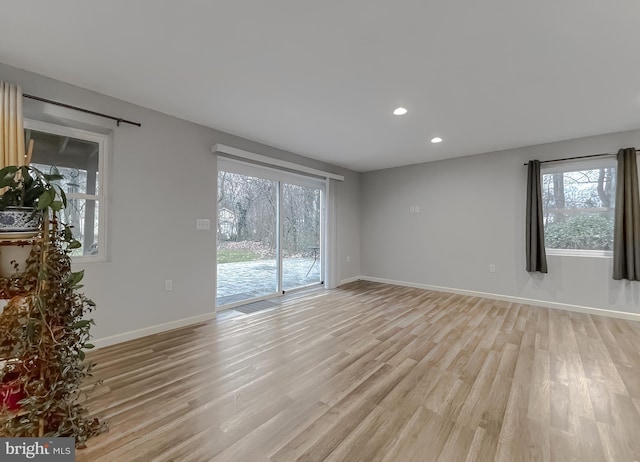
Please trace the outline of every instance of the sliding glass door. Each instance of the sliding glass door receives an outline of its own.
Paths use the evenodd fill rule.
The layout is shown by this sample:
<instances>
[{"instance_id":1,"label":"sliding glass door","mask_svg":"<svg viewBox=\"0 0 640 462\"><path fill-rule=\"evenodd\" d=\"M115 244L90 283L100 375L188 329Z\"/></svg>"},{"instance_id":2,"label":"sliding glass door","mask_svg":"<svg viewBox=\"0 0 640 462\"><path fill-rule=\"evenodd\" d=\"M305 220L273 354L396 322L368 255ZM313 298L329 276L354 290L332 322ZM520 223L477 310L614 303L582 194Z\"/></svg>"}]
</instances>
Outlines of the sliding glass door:
<instances>
[{"instance_id":1,"label":"sliding glass door","mask_svg":"<svg viewBox=\"0 0 640 462\"><path fill-rule=\"evenodd\" d=\"M321 231L321 202L322 192L320 188L284 183L282 187L282 251L283 287L285 291L321 282L322 278Z\"/></svg>"},{"instance_id":2,"label":"sliding glass door","mask_svg":"<svg viewBox=\"0 0 640 462\"><path fill-rule=\"evenodd\" d=\"M324 180L314 179L227 159L218 159L217 278L216 303L218 307L226 307L279 295L286 291L323 283L323 210Z\"/></svg>"},{"instance_id":3,"label":"sliding glass door","mask_svg":"<svg viewBox=\"0 0 640 462\"><path fill-rule=\"evenodd\" d=\"M278 211L277 207L278 183L272 180L230 172L220 171L218 175L217 265L217 305L224 305L275 294L279 292L277 249L278 233Z\"/></svg>"}]
</instances>

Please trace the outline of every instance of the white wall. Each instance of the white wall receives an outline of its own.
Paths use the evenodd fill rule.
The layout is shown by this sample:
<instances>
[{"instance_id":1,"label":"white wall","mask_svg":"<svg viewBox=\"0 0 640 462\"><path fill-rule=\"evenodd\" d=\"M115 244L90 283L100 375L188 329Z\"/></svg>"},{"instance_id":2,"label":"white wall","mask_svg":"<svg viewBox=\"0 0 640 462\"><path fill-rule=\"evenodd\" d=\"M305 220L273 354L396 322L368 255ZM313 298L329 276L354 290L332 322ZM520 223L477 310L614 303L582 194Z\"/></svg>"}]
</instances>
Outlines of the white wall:
<instances>
[{"instance_id":1,"label":"white wall","mask_svg":"<svg viewBox=\"0 0 640 462\"><path fill-rule=\"evenodd\" d=\"M525 271L524 237L526 182L526 168L522 164L531 159L543 160L582 155L617 152L620 147L640 146L640 130L592 137L549 144L366 173L362 175L361 186L362 215L361 234L362 276L398 281L415 285L437 286L534 300L640 314L640 282L612 281L612 258L600 258L548 256L549 274L530 274ZM410 205L420 205L420 213L409 213ZM489 273L489 264L496 264L496 273Z\"/></svg>"},{"instance_id":2,"label":"white wall","mask_svg":"<svg viewBox=\"0 0 640 462\"><path fill-rule=\"evenodd\" d=\"M94 317L97 325L93 330L94 337L111 342L151 332L153 326L170 327L186 319L203 319L214 314L215 231L195 231L195 218L215 218L216 187L216 158L211 152L211 145L218 143L344 175L346 180L337 187L338 255L351 255L351 263L338 261L338 278L342 279L360 275L359 250L359 174L240 138L35 74L0 64L0 79L23 85L23 92L141 122L142 128L126 125L116 128L114 122L41 103L25 100L25 116L47 120L69 119L112 134L112 154L109 173L109 259L105 262L75 265L85 270L85 293L99 305ZM165 279L173 279L173 292L164 292Z\"/></svg>"}]
</instances>

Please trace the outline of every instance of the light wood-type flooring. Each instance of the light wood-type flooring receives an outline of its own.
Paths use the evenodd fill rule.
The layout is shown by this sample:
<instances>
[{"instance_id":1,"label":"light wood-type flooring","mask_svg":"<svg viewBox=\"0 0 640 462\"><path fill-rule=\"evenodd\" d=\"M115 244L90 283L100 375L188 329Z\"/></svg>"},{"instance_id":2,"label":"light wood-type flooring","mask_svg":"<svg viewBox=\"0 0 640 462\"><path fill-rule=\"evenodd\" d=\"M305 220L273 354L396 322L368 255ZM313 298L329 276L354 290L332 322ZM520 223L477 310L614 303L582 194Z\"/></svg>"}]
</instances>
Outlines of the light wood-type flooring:
<instances>
[{"instance_id":1,"label":"light wood-type flooring","mask_svg":"<svg viewBox=\"0 0 640 462\"><path fill-rule=\"evenodd\" d=\"M505 461L640 461L640 323L458 295L360 281L331 291L322 290L284 302L267 311L232 317L160 334L99 350L90 357L99 364L94 374L105 381L88 404L91 410L111 422L111 431L90 440L87 449L78 450L77 461L231 461L235 462L334 461Z\"/></svg>"}]
</instances>

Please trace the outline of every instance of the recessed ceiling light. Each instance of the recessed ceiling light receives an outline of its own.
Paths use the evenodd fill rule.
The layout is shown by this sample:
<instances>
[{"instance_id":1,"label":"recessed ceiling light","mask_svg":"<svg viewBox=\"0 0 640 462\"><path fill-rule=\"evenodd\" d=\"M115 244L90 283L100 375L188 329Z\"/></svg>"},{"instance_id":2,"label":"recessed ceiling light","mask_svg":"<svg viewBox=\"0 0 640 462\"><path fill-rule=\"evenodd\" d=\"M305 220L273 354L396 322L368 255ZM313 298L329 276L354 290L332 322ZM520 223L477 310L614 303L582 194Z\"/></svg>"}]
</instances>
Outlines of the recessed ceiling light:
<instances>
[{"instance_id":1,"label":"recessed ceiling light","mask_svg":"<svg viewBox=\"0 0 640 462\"><path fill-rule=\"evenodd\" d=\"M406 108L402 107L397 107L393 112L394 115L403 115L407 113L408 112Z\"/></svg>"},{"instance_id":2,"label":"recessed ceiling light","mask_svg":"<svg viewBox=\"0 0 640 462\"><path fill-rule=\"evenodd\" d=\"M444 140L443 139L439 137L435 137L431 139L431 143L438 144L436 143L440 143Z\"/></svg>"}]
</instances>

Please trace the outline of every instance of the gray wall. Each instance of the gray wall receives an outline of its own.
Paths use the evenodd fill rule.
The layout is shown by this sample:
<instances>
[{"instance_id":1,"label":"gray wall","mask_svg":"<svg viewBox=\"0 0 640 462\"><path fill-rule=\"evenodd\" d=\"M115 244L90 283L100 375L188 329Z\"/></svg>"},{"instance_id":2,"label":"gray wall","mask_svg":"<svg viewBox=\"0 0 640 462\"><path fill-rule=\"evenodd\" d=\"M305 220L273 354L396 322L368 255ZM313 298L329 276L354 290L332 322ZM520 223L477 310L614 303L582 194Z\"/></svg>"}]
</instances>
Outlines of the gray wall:
<instances>
[{"instance_id":1,"label":"gray wall","mask_svg":"<svg viewBox=\"0 0 640 462\"><path fill-rule=\"evenodd\" d=\"M24 92L141 122L142 128L125 125L115 128L115 122L25 100L25 116L46 120L64 120L75 126L80 122L89 128L112 133L112 153L109 168L109 198L108 261L75 265L85 270L85 293L99 305L94 317L97 325L92 332L99 339L210 313L214 310L215 231L195 231L195 218L215 218L216 185L216 158L211 152L211 145L218 143L344 175L346 180L337 187L337 236L338 256L351 255L350 264L340 257L338 265L338 280L360 275L359 250L359 174L217 131L42 76L0 64L0 79L22 85ZM164 292L165 279L173 279L173 292Z\"/></svg>"},{"instance_id":2,"label":"gray wall","mask_svg":"<svg viewBox=\"0 0 640 462\"><path fill-rule=\"evenodd\" d=\"M399 281L407 283L435 286L634 313L640 313L640 283L612 281L612 258L548 256L549 273L531 275L525 271L524 237L526 169L522 164L531 159L549 159L610 152L616 153L619 148L633 146L640 147L640 130L599 136L518 149L366 173L362 175L361 248L363 276ZM411 205L420 205L420 213L408 213ZM496 264L496 273L489 273L489 264Z\"/></svg>"},{"instance_id":3,"label":"gray wall","mask_svg":"<svg viewBox=\"0 0 640 462\"><path fill-rule=\"evenodd\" d=\"M97 302L95 337L103 338L206 314L214 310L215 233L195 231L195 218L214 218L216 161L209 148L219 143L345 175L345 180L337 186L337 213L338 281L361 275L405 282L630 312L640 313L640 283L612 281L610 258L566 257L549 256L549 275L531 275L524 271L524 209L526 172L522 162L535 158L544 159L616 151L621 147L640 146L640 131L620 133L360 174L348 171L169 116L35 74L0 64L0 79L22 84L25 92L140 121L142 129L125 125L114 129L114 123L72 111L26 101L26 116L47 120L68 120L71 125L84 124L112 135L109 207L109 259L105 262L75 265L86 270L85 292ZM173 279L174 291L164 292L164 279ZM421 213L409 213L410 205L420 205ZM490 263L496 264L496 274L487 271Z\"/></svg>"}]
</instances>

